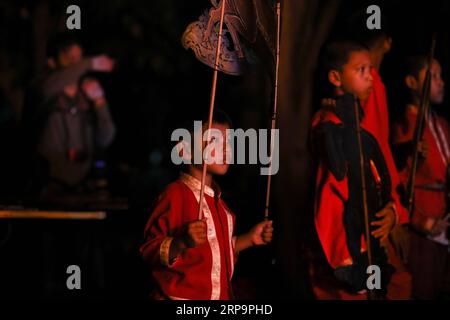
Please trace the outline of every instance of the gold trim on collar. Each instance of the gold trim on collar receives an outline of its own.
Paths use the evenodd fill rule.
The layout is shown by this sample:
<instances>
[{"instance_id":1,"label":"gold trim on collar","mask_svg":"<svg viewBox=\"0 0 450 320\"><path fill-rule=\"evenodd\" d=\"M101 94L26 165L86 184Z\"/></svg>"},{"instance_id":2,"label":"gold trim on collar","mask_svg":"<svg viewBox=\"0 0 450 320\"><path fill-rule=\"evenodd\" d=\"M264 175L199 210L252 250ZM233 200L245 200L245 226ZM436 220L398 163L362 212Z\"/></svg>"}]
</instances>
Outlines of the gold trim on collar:
<instances>
[{"instance_id":1,"label":"gold trim on collar","mask_svg":"<svg viewBox=\"0 0 450 320\"><path fill-rule=\"evenodd\" d=\"M196 191L200 192L201 188L201 181L190 175L186 173L182 172L180 176L181 181L184 182L187 186ZM218 186L213 182L213 188L210 187L206 185L204 191L208 196L213 197L217 194L217 197L220 197L221 193L221 192Z\"/></svg>"}]
</instances>

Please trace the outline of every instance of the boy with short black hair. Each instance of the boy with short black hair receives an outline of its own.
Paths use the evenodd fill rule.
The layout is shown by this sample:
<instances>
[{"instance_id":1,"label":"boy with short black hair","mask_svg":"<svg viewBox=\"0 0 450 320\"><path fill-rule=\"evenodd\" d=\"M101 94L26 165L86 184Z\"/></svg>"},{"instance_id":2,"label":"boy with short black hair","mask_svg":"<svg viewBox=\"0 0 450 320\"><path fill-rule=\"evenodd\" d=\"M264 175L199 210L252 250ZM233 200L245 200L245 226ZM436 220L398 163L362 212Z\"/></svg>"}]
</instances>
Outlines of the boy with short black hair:
<instances>
[{"instance_id":1,"label":"boy with short black hair","mask_svg":"<svg viewBox=\"0 0 450 320\"><path fill-rule=\"evenodd\" d=\"M231 280L237 255L240 251L255 245L263 245L272 241L272 221L263 221L252 228L250 232L239 236L234 236L235 216L222 199L220 189L213 179L214 175L225 175L229 166L226 159L227 151L231 149L227 137L227 131L232 124L222 112L216 111L212 126L215 131L221 133L220 137L211 135L209 143L203 143L202 137L206 128L204 121L201 132L193 132L191 124L186 126L191 134L191 142L179 141L176 149L180 156L189 161L184 167L178 180L170 184L160 196L145 229L145 240L140 249L142 257L152 266L152 275L157 287L152 294L153 299L163 299L227 300L233 298ZM207 146L215 145L210 150L214 160L207 163L207 169L203 209L203 217L200 221L198 215L202 173L202 165L194 163L192 155L198 150L194 150L196 143L192 144L192 137L202 140L198 145L201 145L201 155ZM216 156L221 148L222 156Z\"/></svg>"},{"instance_id":2,"label":"boy with short black hair","mask_svg":"<svg viewBox=\"0 0 450 320\"><path fill-rule=\"evenodd\" d=\"M332 85L336 98L336 106L328 106L321 109L314 117L312 136L318 162L315 221L318 235L328 261L335 270L335 277L349 285L353 293L365 293L367 274L367 261L361 171L360 164L360 151L364 158L364 174L366 182L367 205L369 216L373 262L380 267L382 274L381 290L377 290L380 296L384 296L393 268L388 263L386 254L379 242L385 240L398 221L406 219L396 210L396 202L391 182L390 168L385 159L385 151L375 135L369 130L367 124L372 124L371 114L365 114L365 105L373 90L373 68L368 48L357 42L342 40L330 43L325 49L323 63L328 82ZM362 128L357 128L355 112L355 102L359 111ZM358 149L358 129L361 129L362 150Z\"/></svg>"},{"instance_id":3,"label":"boy with short black hair","mask_svg":"<svg viewBox=\"0 0 450 320\"><path fill-rule=\"evenodd\" d=\"M422 139L419 146L420 156L415 179L414 208L410 223L410 246L408 264L413 277L413 297L417 299L434 299L444 294L450 294L450 259L448 238L446 234L449 225L447 199L450 156L450 126L446 120L432 109L426 119ZM403 184L407 186L411 173L411 166L414 149L413 138L416 127L417 116L422 95L425 77L428 66L428 58L425 54L406 58L406 71L404 77L404 82L410 93L410 98L402 118L393 125L392 136L393 145ZM430 91L430 104L437 105L442 104L444 97L444 82L441 75L441 66L437 60L433 60L430 70L431 74Z\"/></svg>"}]
</instances>

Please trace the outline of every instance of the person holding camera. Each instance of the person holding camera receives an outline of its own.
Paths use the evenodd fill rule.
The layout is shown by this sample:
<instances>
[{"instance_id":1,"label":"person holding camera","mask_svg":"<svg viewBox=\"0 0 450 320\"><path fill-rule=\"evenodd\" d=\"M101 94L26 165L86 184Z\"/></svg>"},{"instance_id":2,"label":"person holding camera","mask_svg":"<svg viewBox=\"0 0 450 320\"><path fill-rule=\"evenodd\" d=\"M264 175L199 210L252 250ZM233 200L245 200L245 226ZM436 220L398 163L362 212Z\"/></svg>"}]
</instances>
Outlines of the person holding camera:
<instances>
[{"instance_id":1,"label":"person holding camera","mask_svg":"<svg viewBox=\"0 0 450 320\"><path fill-rule=\"evenodd\" d=\"M95 152L97 148L105 149L112 143L115 133L115 127L102 86L97 79L85 76L89 72L111 72L114 68L114 61L109 57L105 55L84 58L82 47L76 38L68 34L61 34L51 41L48 52L48 72L37 80L38 95L31 107L33 111L29 126L35 128L31 137L34 141L35 151L47 168L35 170L41 177L43 171L47 171L41 191L41 196L69 190L78 190L82 186L92 167Z\"/></svg>"}]
</instances>

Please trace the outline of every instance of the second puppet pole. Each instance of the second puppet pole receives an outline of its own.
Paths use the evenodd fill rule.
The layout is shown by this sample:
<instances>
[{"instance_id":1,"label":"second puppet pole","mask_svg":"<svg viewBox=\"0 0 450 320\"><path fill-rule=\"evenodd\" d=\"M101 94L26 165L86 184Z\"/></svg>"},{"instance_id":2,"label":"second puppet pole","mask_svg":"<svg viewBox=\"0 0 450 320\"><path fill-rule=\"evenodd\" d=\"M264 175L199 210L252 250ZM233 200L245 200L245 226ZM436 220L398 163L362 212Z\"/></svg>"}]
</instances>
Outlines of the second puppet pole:
<instances>
[{"instance_id":1,"label":"second puppet pole","mask_svg":"<svg viewBox=\"0 0 450 320\"><path fill-rule=\"evenodd\" d=\"M278 107L278 97L279 75L280 51L280 43L281 21L281 0L277 0L276 4L277 26L276 52L275 76L274 87L274 98L273 111L271 119L271 132L270 149L270 153L269 164L270 164L267 181L266 199L265 206L264 216L265 220L269 219L270 194L271 188L272 164L273 157L274 143L274 132L276 128L276 124Z\"/></svg>"}]
</instances>

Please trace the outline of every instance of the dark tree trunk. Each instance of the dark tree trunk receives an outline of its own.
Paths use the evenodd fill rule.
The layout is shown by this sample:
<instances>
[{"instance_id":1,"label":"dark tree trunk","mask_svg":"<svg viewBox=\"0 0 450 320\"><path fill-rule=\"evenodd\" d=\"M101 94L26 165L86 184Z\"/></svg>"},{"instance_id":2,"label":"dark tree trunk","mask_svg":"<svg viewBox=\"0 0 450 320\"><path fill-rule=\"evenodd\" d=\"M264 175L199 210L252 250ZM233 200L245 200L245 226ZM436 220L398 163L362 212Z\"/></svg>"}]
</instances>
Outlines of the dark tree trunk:
<instances>
[{"instance_id":1,"label":"dark tree trunk","mask_svg":"<svg viewBox=\"0 0 450 320\"><path fill-rule=\"evenodd\" d=\"M284 1L281 50L279 110L280 146L280 170L276 180L276 201L279 213L278 222L278 248L279 256L278 260L282 278L282 289L288 297L312 297L308 280L307 266L303 252L304 235L312 224L307 222L312 218L313 205L311 197L313 190L311 166L307 148L307 138L310 122L312 109L313 79L319 51L328 34L339 7L340 1L329 1L325 4L319 6L318 2L314 0Z\"/></svg>"}]
</instances>

